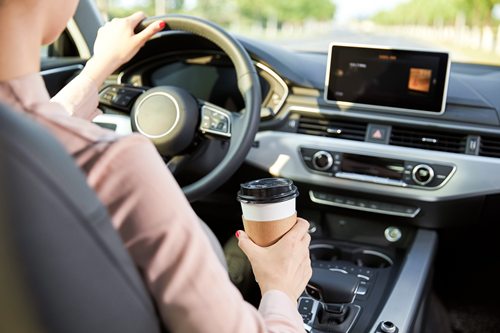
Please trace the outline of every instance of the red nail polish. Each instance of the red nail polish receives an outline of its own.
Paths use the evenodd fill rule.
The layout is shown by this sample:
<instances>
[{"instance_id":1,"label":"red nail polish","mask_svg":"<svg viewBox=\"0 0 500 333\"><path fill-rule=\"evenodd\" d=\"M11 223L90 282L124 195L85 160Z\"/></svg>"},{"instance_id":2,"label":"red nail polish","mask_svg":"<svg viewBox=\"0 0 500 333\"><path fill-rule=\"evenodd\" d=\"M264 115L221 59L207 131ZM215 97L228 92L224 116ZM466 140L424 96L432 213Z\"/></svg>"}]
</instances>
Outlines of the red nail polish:
<instances>
[{"instance_id":1,"label":"red nail polish","mask_svg":"<svg viewBox=\"0 0 500 333\"><path fill-rule=\"evenodd\" d=\"M164 21L161 21L159 24L159 28L163 30L165 28L166 24Z\"/></svg>"},{"instance_id":2,"label":"red nail polish","mask_svg":"<svg viewBox=\"0 0 500 333\"><path fill-rule=\"evenodd\" d=\"M240 235L240 231L236 231L235 236L236 234L236 236L238 239Z\"/></svg>"}]
</instances>

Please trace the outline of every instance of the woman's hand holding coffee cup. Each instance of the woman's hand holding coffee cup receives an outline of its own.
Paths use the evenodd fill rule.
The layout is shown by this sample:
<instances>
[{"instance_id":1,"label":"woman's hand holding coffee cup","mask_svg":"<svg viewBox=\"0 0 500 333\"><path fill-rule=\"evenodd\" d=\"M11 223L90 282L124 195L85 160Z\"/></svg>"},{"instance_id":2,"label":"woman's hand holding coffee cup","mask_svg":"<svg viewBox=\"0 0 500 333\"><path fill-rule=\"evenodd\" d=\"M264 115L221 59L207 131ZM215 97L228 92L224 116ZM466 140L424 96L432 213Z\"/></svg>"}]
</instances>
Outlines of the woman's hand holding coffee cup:
<instances>
[{"instance_id":1,"label":"woman's hand holding coffee cup","mask_svg":"<svg viewBox=\"0 0 500 333\"><path fill-rule=\"evenodd\" d=\"M281 239L271 246L265 247L261 247L257 245L250 239L246 233L238 230L239 246L249 259L257 282L261 290L262 295L270 290L279 290L284 292L295 302L303 292L312 274L311 262L309 256L309 244L311 239L308 232L309 224L305 219L298 218L296 223Z\"/></svg>"}]
</instances>

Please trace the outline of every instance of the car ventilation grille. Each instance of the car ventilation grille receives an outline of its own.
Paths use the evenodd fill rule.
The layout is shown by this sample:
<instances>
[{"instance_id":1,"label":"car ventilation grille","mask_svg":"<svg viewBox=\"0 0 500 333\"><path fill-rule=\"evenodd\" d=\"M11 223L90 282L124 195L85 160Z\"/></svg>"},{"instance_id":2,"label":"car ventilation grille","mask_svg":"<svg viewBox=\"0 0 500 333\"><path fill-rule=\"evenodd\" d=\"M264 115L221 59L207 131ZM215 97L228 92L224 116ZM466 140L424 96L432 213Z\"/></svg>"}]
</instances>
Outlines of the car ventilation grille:
<instances>
[{"instance_id":1,"label":"car ventilation grille","mask_svg":"<svg viewBox=\"0 0 500 333\"><path fill-rule=\"evenodd\" d=\"M465 149L467 140L467 135L458 133L444 132L438 132L407 127L399 127L395 126L392 129L390 144L393 145L408 147L457 153L465 153Z\"/></svg>"},{"instance_id":2,"label":"car ventilation grille","mask_svg":"<svg viewBox=\"0 0 500 333\"><path fill-rule=\"evenodd\" d=\"M301 117L299 121L298 133L318 136L333 137L341 139L360 141L364 141L367 127L367 123L332 119L324 119L308 117Z\"/></svg>"},{"instance_id":3,"label":"car ventilation grille","mask_svg":"<svg viewBox=\"0 0 500 333\"><path fill-rule=\"evenodd\" d=\"M481 135L481 140L479 154L480 156L500 158L500 137L482 136Z\"/></svg>"}]
</instances>

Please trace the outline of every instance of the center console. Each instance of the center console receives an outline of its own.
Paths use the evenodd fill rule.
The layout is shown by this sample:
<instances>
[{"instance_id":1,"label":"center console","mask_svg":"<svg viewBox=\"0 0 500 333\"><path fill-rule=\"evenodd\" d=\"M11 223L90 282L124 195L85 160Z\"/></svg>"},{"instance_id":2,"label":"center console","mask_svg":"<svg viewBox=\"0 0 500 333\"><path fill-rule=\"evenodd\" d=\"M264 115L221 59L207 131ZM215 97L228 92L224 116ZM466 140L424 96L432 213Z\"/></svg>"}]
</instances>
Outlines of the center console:
<instances>
[{"instance_id":1,"label":"center console","mask_svg":"<svg viewBox=\"0 0 500 333\"><path fill-rule=\"evenodd\" d=\"M376 333L411 332L418 324L418 314L422 309L424 299L437 240L435 232L416 229L400 229L396 227L387 227L382 234L381 229L374 234L374 229L364 231L365 239L352 240L347 237L341 238L349 233L335 232L332 238L333 221L317 226L312 216L312 241L310 247L310 253L313 270L313 275L305 292L299 300L298 308L304 322L306 332L321 333L371 332ZM375 241L367 241L371 236Z\"/></svg>"}]
</instances>

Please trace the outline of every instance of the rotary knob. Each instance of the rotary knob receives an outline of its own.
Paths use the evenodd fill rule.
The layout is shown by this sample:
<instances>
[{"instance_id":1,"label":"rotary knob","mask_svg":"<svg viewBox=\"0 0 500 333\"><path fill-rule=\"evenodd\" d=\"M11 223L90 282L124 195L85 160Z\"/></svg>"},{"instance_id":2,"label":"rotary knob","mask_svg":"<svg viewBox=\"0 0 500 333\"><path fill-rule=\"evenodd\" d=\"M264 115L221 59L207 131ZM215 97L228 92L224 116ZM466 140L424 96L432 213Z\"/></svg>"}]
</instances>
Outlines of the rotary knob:
<instances>
[{"instance_id":1,"label":"rotary knob","mask_svg":"<svg viewBox=\"0 0 500 333\"><path fill-rule=\"evenodd\" d=\"M424 186L430 183L434 178L434 170L428 165L424 164L420 164L415 167L412 172L412 177L414 182L419 185Z\"/></svg>"},{"instance_id":2,"label":"rotary knob","mask_svg":"<svg viewBox=\"0 0 500 333\"><path fill-rule=\"evenodd\" d=\"M315 169L321 171L325 171L331 168L333 164L333 159L332 155L328 152L324 151L318 151L313 155L312 159L312 163Z\"/></svg>"}]
</instances>

